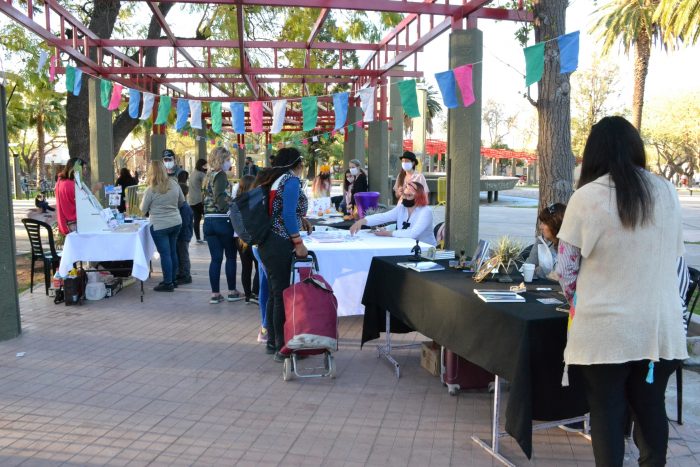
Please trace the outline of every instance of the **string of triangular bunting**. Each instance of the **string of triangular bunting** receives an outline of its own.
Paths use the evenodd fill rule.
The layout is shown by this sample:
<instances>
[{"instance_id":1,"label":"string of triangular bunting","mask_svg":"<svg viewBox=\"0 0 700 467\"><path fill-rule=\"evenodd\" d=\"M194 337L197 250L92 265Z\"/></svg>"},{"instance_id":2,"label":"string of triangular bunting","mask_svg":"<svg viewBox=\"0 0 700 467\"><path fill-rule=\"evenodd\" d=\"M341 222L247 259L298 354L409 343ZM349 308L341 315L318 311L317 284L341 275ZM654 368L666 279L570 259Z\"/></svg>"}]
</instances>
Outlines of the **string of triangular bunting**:
<instances>
[{"instance_id":1,"label":"string of triangular bunting","mask_svg":"<svg viewBox=\"0 0 700 467\"><path fill-rule=\"evenodd\" d=\"M367 87L357 91L364 120L346 125L349 93L343 92L326 95L271 100L273 107L273 113L270 134L277 134L281 132L285 118L287 105L291 101L300 100L303 120L302 129L307 132L316 128L318 119L318 98L332 96L335 121L334 130L321 135L333 134L347 128L350 132L354 127L374 120L376 96L376 89L382 86L397 85L404 112L411 118L420 117L415 79L377 86ZM579 30L523 48L526 65L525 81L527 86L538 82L543 74L545 44L556 40L559 47L560 73L573 72L578 67L579 44ZM459 87L463 106L467 107L474 103L472 73L475 62L434 74L446 108L455 108L460 105L456 91ZM181 132L189 121L192 129L202 129L202 102L209 104L212 131L218 135L222 134L222 102L175 98L176 104L175 130ZM156 95L128 88L128 111L131 118L144 120L151 119ZM122 99L123 85L100 78L101 105L109 110L116 110ZM244 102L228 102L232 117L232 131L238 134L246 134ZM263 133L263 101L247 102L250 119L250 133ZM83 70L68 65L65 70L67 92L79 96L82 86ZM159 125L167 124L173 100L169 95L159 95L159 102L154 123ZM58 57L54 55L49 58L49 81L55 81ZM47 62L47 54L42 52L37 70L41 72ZM307 139L301 139L303 144L307 144Z\"/></svg>"}]
</instances>

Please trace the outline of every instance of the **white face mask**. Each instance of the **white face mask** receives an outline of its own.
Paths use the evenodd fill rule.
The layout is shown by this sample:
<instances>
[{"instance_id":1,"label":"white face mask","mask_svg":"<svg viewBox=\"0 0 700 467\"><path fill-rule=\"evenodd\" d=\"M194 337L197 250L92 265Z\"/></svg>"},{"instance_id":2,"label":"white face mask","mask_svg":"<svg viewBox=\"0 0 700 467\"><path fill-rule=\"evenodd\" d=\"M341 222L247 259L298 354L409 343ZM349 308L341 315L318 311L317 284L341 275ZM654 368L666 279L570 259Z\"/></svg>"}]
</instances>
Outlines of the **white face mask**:
<instances>
[{"instance_id":1,"label":"white face mask","mask_svg":"<svg viewBox=\"0 0 700 467\"><path fill-rule=\"evenodd\" d=\"M164 163L166 169L170 170L170 169L174 168L175 164L174 161L168 161Z\"/></svg>"},{"instance_id":2,"label":"white face mask","mask_svg":"<svg viewBox=\"0 0 700 467\"><path fill-rule=\"evenodd\" d=\"M359 172L359 169L355 167L352 167L348 170L350 170L350 172L353 176L357 176Z\"/></svg>"},{"instance_id":3,"label":"white face mask","mask_svg":"<svg viewBox=\"0 0 700 467\"><path fill-rule=\"evenodd\" d=\"M408 171L412 171L413 169L413 163L411 162L402 162L402 166L403 170Z\"/></svg>"},{"instance_id":4,"label":"white face mask","mask_svg":"<svg viewBox=\"0 0 700 467\"><path fill-rule=\"evenodd\" d=\"M224 171L228 171L230 170L232 165L230 160L225 160L222 166L222 170Z\"/></svg>"}]
</instances>

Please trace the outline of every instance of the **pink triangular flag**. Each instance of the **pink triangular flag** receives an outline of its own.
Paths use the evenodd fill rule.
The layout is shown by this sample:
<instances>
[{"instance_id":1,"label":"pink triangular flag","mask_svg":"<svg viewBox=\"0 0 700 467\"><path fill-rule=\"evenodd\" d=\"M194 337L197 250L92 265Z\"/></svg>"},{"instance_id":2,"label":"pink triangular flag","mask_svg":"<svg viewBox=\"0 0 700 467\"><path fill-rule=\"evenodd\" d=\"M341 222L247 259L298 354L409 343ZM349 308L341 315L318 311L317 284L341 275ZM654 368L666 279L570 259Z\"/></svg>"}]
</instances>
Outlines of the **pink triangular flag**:
<instances>
[{"instance_id":1,"label":"pink triangular flag","mask_svg":"<svg viewBox=\"0 0 700 467\"><path fill-rule=\"evenodd\" d=\"M357 129L358 128L362 128L363 127L363 123L362 121L358 121L356 124Z\"/></svg>"},{"instance_id":2,"label":"pink triangular flag","mask_svg":"<svg viewBox=\"0 0 700 467\"><path fill-rule=\"evenodd\" d=\"M307 145L308 143L308 139L303 139L302 142L302 144Z\"/></svg>"},{"instance_id":3,"label":"pink triangular flag","mask_svg":"<svg viewBox=\"0 0 700 467\"><path fill-rule=\"evenodd\" d=\"M261 101L254 101L249 103L249 108L251 124L251 131L254 133L261 133L263 130L263 107Z\"/></svg>"},{"instance_id":4,"label":"pink triangular flag","mask_svg":"<svg viewBox=\"0 0 700 467\"><path fill-rule=\"evenodd\" d=\"M50 59L49 80L51 83L55 80L57 61L57 57L56 55L52 55Z\"/></svg>"},{"instance_id":5,"label":"pink triangular flag","mask_svg":"<svg viewBox=\"0 0 700 467\"><path fill-rule=\"evenodd\" d=\"M111 98L108 106L108 110L112 111L117 109L121 101L123 85L116 83L114 83L112 90Z\"/></svg>"},{"instance_id":6,"label":"pink triangular flag","mask_svg":"<svg viewBox=\"0 0 700 467\"><path fill-rule=\"evenodd\" d=\"M475 99L473 91L472 74L473 64L466 64L458 67L454 69L454 75L462 95L463 105L466 107L475 102Z\"/></svg>"}]
</instances>

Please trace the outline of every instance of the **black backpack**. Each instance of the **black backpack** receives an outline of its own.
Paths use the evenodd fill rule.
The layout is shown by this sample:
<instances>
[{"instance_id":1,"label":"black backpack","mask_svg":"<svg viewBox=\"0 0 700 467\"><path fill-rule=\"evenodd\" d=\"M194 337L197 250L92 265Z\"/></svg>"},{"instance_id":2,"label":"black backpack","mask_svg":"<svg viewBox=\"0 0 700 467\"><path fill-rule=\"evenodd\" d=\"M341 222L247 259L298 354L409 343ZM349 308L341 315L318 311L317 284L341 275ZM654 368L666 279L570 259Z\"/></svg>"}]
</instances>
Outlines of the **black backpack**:
<instances>
[{"instance_id":1,"label":"black backpack","mask_svg":"<svg viewBox=\"0 0 700 467\"><path fill-rule=\"evenodd\" d=\"M234 199L230 207L229 216L234 230L239 237L246 243L252 245L257 245L264 242L271 229L271 220L268 209L269 189L265 187L257 187L247 192L243 193Z\"/></svg>"}]
</instances>

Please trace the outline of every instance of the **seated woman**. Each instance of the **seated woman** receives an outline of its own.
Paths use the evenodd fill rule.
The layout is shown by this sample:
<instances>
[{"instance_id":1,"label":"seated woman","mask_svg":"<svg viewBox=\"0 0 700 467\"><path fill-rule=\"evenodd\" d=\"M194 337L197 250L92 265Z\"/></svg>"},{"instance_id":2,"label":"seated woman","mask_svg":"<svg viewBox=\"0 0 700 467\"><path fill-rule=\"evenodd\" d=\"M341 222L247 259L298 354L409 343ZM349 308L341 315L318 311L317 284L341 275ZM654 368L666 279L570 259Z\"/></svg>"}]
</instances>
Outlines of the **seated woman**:
<instances>
[{"instance_id":1,"label":"seated woman","mask_svg":"<svg viewBox=\"0 0 700 467\"><path fill-rule=\"evenodd\" d=\"M562 224L566 208L565 204L555 203L543 209L539 214L538 219L542 235L537 237L535 244L533 245L529 256L525 262L536 266L534 277L539 278L549 278L553 280L558 280L555 270L557 260L558 234Z\"/></svg>"},{"instance_id":2,"label":"seated woman","mask_svg":"<svg viewBox=\"0 0 700 467\"><path fill-rule=\"evenodd\" d=\"M408 182L405 187L402 200L395 208L387 212L368 216L355 222L349 230L352 235L356 234L364 225L371 226L396 222L397 229L392 231L381 230L373 232L379 236L389 236L414 239L435 246L437 242L433 232L433 221L432 210L428 205L428 199L421 183Z\"/></svg>"},{"instance_id":3,"label":"seated woman","mask_svg":"<svg viewBox=\"0 0 700 467\"><path fill-rule=\"evenodd\" d=\"M329 197L331 189L330 170L330 166L326 165L321 165L319 173L315 178L312 187L312 198L320 198Z\"/></svg>"},{"instance_id":4,"label":"seated woman","mask_svg":"<svg viewBox=\"0 0 700 467\"><path fill-rule=\"evenodd\" d=\"M41 212L43 213L47 213L47 211L55 211L55 208L50 206L43 193L38 193L36 197L35 198L35 206L43 211Z\"/></svg>"}]
</instances>

